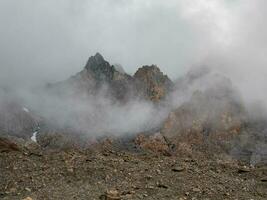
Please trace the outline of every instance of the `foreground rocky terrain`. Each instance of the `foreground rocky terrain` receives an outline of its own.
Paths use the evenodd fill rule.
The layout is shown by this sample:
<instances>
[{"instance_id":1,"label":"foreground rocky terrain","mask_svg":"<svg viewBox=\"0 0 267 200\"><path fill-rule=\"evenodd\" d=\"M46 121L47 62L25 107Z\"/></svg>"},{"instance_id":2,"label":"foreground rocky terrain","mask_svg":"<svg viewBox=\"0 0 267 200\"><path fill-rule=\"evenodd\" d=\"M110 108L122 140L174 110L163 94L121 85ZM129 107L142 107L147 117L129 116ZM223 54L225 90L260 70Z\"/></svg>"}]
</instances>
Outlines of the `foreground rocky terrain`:
<instances>
[{"instance_id":1,"label":"foreground rocky terrain","mask_svg":"<svg viewBox=\"0 0 267 200\"><path fill-rule=\"evenodd\" d=\"M34 143L28 142L24 147L20 146L16 148L2 144L0 156L0 166L1 170L0 177L0 199L25 199L29 200L42 199L124 199L231 199L253 199L258 200L267 198L267 169L265 165L250 166L244 163L234 160L225 154L218 154L215 156L207 152L201 152L193 150L186 145L181 149L175 152L167 155L156 153L140 148L133 151L125 150L120 149L110 141L105 141L89 149L67 149L58 151L44 150Z\"/></svg>"}]
</instances>

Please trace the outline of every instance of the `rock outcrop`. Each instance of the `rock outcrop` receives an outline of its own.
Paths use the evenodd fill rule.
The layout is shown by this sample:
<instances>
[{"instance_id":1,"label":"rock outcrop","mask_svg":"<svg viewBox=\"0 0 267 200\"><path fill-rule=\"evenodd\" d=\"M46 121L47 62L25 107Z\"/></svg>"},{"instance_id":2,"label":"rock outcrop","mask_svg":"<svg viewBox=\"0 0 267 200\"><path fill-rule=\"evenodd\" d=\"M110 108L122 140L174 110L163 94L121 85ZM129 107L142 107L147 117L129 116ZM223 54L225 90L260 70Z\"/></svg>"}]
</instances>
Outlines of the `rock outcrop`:
<instances>
[{"instance_id":1,"label":"rock outcrop","mask_svg":"<svg viewBox=\"0 0 267 200\"><path fill-rule=\"evenodd\" d=\"M134 76L138 86L138 90L142 92L146 99L157 102L165 98L170 91L173 85L172 81L168 78L168 76L163 74L157 66L153 65L149 66L142 66L144 67L138 69Z\"/></svg>"}]
</instances>

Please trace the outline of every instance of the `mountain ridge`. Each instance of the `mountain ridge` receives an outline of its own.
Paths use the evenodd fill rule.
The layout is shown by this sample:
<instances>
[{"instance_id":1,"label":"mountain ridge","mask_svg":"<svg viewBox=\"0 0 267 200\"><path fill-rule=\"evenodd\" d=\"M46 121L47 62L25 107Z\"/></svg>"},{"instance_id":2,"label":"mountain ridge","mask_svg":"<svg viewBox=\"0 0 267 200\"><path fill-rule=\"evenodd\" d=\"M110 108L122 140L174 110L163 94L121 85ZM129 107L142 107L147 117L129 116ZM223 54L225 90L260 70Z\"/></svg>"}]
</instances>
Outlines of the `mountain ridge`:
<instances>
[{"instance_id":1,"label":"mountain ridge","mask_svg":"<svg viewBox=\"0 0 267 200\"><path fill-rule=\"evenodd\" d=\"M166 97L170 91L173 83L166 74L165 76L156 65L146 66L139 68L133 76L126 73L119 72L114 65L112 65L104 59L104 57L99 53L97 53L93 56L89 57L84 69L75 75L68 79L59 83L49 84L50 88L55 88L59 85L61 89L66 85L74 86L75 90L83 90L83 88L89 92L94 93L99 90L103 87L107 87L107 95L115 100L123 101L124 102L130 99L135 98L139 98L149 100L156 102Z\"/></svg>"}]
</instances>

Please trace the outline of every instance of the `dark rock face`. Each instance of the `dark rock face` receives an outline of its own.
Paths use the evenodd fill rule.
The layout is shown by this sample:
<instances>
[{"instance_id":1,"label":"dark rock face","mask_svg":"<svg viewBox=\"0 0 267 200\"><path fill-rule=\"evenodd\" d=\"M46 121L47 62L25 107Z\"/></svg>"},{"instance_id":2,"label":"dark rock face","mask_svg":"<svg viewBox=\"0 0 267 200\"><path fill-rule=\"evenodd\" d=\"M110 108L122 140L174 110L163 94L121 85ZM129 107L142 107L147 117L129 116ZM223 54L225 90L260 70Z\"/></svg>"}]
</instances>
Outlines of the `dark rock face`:
<instances>
[{"instance_id":1,"label":"dark rock face","mask_svg":"<svg viewBox=\"0 0 267 200\"><path fill-rule=\"evenodd\" d=\"M94 89L98 91L100 87L106 87L106 93L107 97L108 97L115 100L119 100L123 102L127 101L134 97L136 92L133 78L129 75L125 73L121 72L118 71L115 67L116 66L111 65L98 53L94 56L90 57L86 65L84 70L85 70L88 77L92 77L94 82L96 86Z\"/></svg>"},{"instance_id":2,"label":"dark rock face","mask_svg":"<svg viewBox=\"0 0 267 200\"><path fill-rule=\"evenodd\" d=\"M117 71L114 66L109 64L98 52L95 56L91 56L88 61L84 69L80 72L68 79L64 81L57 83L49 85L48 90L49 92L53 92L54 94L58 94L62 97L73 98L71 97L94 95L100 93L104 96L112 100L118 100L124 102L130 99L135 95L132 95L134 89L133 78L128 74Z\"/></svg>"},{"instance_id":3,"label":"dark rock face","mask_svg":"<svg viewBox=\"0 0 267 200\"><path fill-rule=\"evenodd\" d=\"M116 71L114 66L112 66L106 61L104 59L98 52L95 56L91 56L88 61L85 67L85 68L89 74L90 73L96 81L103 82L109 82L113 80L114 75Z\"/></svg>"}]
</instances>

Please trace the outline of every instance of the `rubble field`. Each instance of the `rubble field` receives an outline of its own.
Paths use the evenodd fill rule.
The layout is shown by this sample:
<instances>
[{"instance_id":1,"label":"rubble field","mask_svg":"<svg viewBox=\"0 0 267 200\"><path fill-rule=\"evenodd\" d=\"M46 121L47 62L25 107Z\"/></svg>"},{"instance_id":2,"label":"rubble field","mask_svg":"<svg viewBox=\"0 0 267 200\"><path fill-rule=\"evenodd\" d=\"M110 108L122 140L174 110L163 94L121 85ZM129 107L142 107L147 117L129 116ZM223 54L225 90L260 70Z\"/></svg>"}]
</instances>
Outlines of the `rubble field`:
<instances>
[{"instance_id":1,"label":"rubble field","mask_svg":"<svg viewBox=\"0 0 267 200\"><path fill-rule=\"evenodd\" d=\"M206 153L196 152L177 152L173 154L166 155L144 150L138 151L119 150L110 146L106 147L104 146L93 149L84 149L46 150L36 145L32 145L24 149L11 145L7 146L3 145L0 154L0 199L11 200L38 200L49 199L53 200L62 199L79 199L90 200L105 199L109 200L118 199L170 199L183 200L187 199L194 200L200 199L211 200L218 199L259 200L267 199L267 165L249 166L239 161L236 161L225 155L210 155Z\"/></svg>"}]
</instances>

